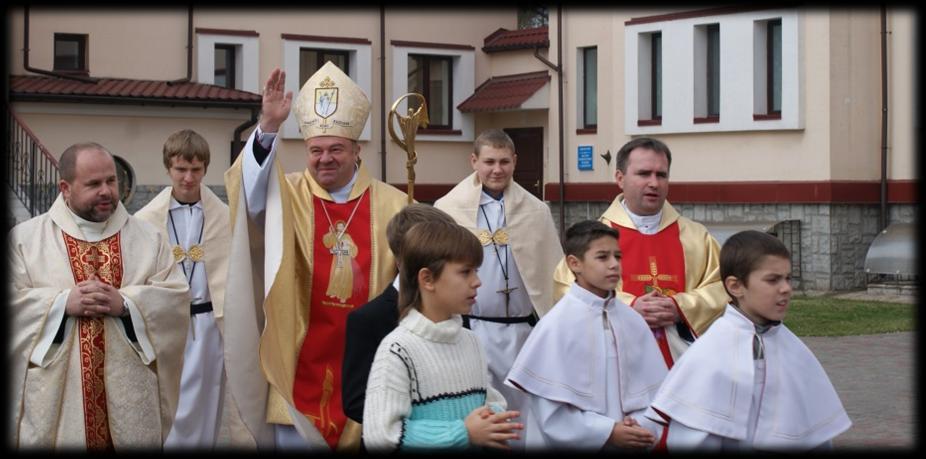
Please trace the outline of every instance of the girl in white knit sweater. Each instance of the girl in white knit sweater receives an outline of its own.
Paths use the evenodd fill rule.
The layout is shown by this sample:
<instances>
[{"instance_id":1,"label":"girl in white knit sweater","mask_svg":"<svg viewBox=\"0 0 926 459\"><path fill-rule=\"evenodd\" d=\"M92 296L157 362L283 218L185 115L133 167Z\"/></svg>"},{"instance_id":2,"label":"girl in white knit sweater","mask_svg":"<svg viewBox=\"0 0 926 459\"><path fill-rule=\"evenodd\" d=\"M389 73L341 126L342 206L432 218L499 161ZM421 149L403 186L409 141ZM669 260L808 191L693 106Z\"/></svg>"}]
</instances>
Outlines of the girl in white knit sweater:
<instances>
[{"instance_id":1,"label":"girl in white knit sweater","mask_svg":"<svg viewBox=\"0 0 926 459\"><path fill-rule=\"evenodd\" d=\"M517 431L524 426L511 420L520 413L505 410L505 401L501 394L490 386L485 356L474 333L462 327L461 314L467 314L475 301L476 291L481 284L475 271L482 261L482 249L476 237L463 227L452 223L432 221L416 224L404 236L401 255L399 304L404 315L398 327L382 340L375 355L368 382L363 418L363 441L369 451L401 451L487 447L507 449L507 440L519 438Z\"/></svg>"}]
</instances>

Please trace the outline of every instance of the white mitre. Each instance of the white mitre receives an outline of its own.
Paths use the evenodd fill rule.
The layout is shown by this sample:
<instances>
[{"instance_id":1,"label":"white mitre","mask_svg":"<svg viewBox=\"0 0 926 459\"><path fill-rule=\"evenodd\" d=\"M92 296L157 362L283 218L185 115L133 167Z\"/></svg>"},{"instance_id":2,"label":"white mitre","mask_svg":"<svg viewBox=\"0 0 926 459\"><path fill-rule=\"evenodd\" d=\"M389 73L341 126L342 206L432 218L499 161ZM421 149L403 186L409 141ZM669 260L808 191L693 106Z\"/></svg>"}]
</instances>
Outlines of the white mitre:
<instances>
[{"instance_id":1,"label":"white mitre","mask_svg":"<svg viewBox=\"0 0 926 459\"><path fill-rule=\"evenodd\" d=\"M301 133L305 140L319 136L335 136L358 140L365 125L370 111L371 103L359 86L329 60L314 74L306 82L302 87L295 104L295 112Z\"/></svg>"}]
</instances>

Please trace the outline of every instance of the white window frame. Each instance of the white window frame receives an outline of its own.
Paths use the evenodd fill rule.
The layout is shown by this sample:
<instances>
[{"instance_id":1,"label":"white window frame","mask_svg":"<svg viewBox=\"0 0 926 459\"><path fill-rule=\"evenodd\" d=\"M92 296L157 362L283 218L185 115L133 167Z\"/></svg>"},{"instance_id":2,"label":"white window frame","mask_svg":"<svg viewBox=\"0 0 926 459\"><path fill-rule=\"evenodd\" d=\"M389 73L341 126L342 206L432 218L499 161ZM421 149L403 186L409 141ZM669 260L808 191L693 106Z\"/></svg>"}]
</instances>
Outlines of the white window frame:
<instances>
[{"instance_id":1,"label":"white window frame","mask_svg":"<svg viewBox=\"0 0 926 459\"><path fill-rule=\"evenodd\" d=\"M442 56L450 56L452 61L453 97L451 105L452 112L452 129L460 131L459 135L417 134L416 139L420 141L457 142L474 140L474 114L460 112L457 107L475 92L475 79L474 50L465 49L435 48L392 44L393 53L392 87L387 99L387 106L391 108L392 103L399 97L410 92L408 85L408 63L410 54L419 54ZM399 113L407 113L407 98L396 108Z\"/></svg>"},{"instance_id":2,"label":"white window frame","mask_svg":"<svg viewBox=\"0 0 926 459\"><path fill-rule=\"evenodd\" d=\"M259 54L259 37L197 32L196 36L197 62L197 82L205 84L215 84L215 62L215 45L235 45L236 65L235 71L236 83L235 89L259 94L260 85L258 76L259 64L258 58Z\"/></svg>"},{"instance_id":3,"label":"white window frame","mask_svg":"<svg viewBox=\"0 0 926 459\"><path fill-rule=\"evenodd\" d=\"M297 76L293 78L287 78L285 85L285 91L292 91L294 95L294 103L300 91L298 77L300 70L301 48L307 48L325 50L344 51L348 52L348 76L360 87L370 100L371 104L371 111L358 140L363 141L370 141L372 137L372 67L372 44L348 43L304 40L283 38L283 69L287 74ZM302 139L294 110L284 123L282 129L282 135L284 139Z\"/></svg>"},{"instance_id":4,"label":"white window frame","mask_svg":"<svg viewBox=\"0 0 926 459\"><path fill-rule=\"evenodd\" d=\"M664 80L662 89L663 111L660 125L639 126L641 80L638 71L627 72L624 85L625 105L625 130L628 135L650 135L692 132L723 132L769 130L795 130L804 128L804 102L803 13L796 9L772 9L713 16L706 16L626 25L624 34L625 68L632 69L639 67L640 34L662 31L662 49L663 75L673 76ZM782 102L781 119L754 120L756 85L755 81L756 21L782 19ZM695 95L693 85L695 68L692 44L695 39L695 25L718 23L722 32L720 36L721 72L723 79L720 90L720 120L716 123L694 123L692 115L695 111Z\"/></svg>"}]
</instances>

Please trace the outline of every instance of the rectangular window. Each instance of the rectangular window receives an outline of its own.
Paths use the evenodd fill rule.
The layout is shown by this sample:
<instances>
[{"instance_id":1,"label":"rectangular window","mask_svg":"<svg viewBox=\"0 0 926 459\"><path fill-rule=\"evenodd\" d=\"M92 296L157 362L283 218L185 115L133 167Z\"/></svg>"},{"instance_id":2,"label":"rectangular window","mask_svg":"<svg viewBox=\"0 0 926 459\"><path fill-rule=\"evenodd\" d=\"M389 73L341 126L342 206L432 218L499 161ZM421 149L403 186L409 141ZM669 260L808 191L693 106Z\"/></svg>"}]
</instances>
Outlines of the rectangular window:
<instances>
[{"instance_id":1,"label":"rectangular window","mask_svg":"<svg viewBox=\"0 0 926 459\"><path fill-rule=\"evenodd\" d=\"M652 106L651 111L652 115L652 119L661 120L662 114L662 90L661 86L662 76L662 61L661 32L652 33L651 65L652 64L651 78L652 98Z\"/></svg>"},{"instance_id":2,"label":"rectangular window","mask_svg":"<svg viewBox=\"0 0 926 459\"><path fill-rule=\"evenodd\" d=\"M236 45L216 44L214 54L214 84L218 86L234 89L236 88Z\"/></svg>"},{"instance_id":3,"label":"rectangular window","mask_svg":"<svg viewBox=\"0 0 926 459\"><path fill-rule=\"evenodd\" d=\"M707 49L707 116L719 116L720 112L720 31L719 24L714 24L707 26Z\"/></svg>"},{"instance_id":4,"label":"rectangular window","mask_svg":"<svg viewBox=\"0 0 926 459\"><path fill-rule=\"evenodd\" d=\"M638 73L638 88L637 125L641 126L660 125L662 114L662 62L661 31L640 33L638 37L637 69Z\"/></svg>"},{"instance_id":5,"label":"rectangular window","mask_svg":"<svg viewBox=\"0 0 926 459\"><path fill-rule=\"evenodd\" d=\"M56 71L75 73L88 74L87 49L87 45L88 35L74 34L64 34L54 33L54 58L53 69Z\"/></svg>"},{"instance_id":6,"label":"rectangular window","mask_svg":"<svg viewBox=\"0 0 926 459\"><path fill-rule=\"evenodd\" d=\"M694 27L693 59L694 71L694 123L704 123L719 122L720 108L720 26L716 24L698 25Z\"/></svg>"},{"instance_id":7,"label":"rectangular window","mask_svg":"<svg viewBox=\"0 0 926 459\"><path fill-rule=\"evenodd\" d=\"M753 77L754 91L754 120L781 120L783 82L782 77L782 18L754 21L754 73Z\"/></svg>"},{"instance_id":8,"label":"rectangular window","mask_svg":"<svg viewBox=\"0 0 926 459\"><path fill-rule=\"evenodd\" d=\"M329 60L346 74L350 76L349 67L349 51L333 50L325 49L300 48L299 53L299 88L320 68Z\"/></svg>"},{"instance_id":9,"label":"rectangular window","mask_svg":"<svg viewBox=\"0 0 926 459\"><path fill-rule=\"evenodd\" d=\"M584 128L589 129L597 129L597 47L587 47L582 49L583 57L583 120Z\"/></svg>"},{"instance_id":10,"label":"rectangular window","mask_svg":"<svg viewBox=\"0 0 926 459\"><path fill-rule=\"evenodd\" d=\"M408 92L416 92L423 95L428 104L429 128L440 129L452 129L452 58L448 56L422 55L408 54ZM409 98L409 109L417 109L419 105L417 99Z\"/></svg>"},{"instance_id":11,"label":"rectangular window","mask_svg":"<svg viewBox=\"0 0 926 459\"><path fill-rule=\"evenodd\" d=\"M781 115L782 70L782 50L781 19L777 19L768 22L767 31L767 99L768 113Z\"/></svg>"}]
</instances>

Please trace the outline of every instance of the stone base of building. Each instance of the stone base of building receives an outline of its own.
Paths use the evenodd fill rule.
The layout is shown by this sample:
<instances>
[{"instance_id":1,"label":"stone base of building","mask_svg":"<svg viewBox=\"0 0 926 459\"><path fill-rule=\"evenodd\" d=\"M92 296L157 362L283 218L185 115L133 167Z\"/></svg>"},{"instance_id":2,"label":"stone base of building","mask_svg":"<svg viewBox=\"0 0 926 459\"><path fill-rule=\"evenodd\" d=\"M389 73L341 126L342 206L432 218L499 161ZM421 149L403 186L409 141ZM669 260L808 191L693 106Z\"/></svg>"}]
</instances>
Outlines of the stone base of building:
<instances>
[{"instance_id":1,"label":"stone base of building","mask_svg":"<svg viewBox=\"0 0 926 459\"><path fill-rule=\"evenodd\" d=\"M867 284L864 262L870 245L879 232L879 205L845 204L672 204L682 215L706 225L734 223L797 221L794 225L788 225L791 235L777 234L792 251L792 261L795 265L793 284L797 290L818 291L841 291L865 289ZM565 212L566 228L577 221L598 218L610 204L605 202L566 203ZM888 223L916 223L916 206L912 204L893 204L888 206ZM549 203L555 222L559 225L559 204ZM792 226L799 231L795 232L790 231ZM789 237L797 240L789 241Z\"/></svg>"}]
</instances>

